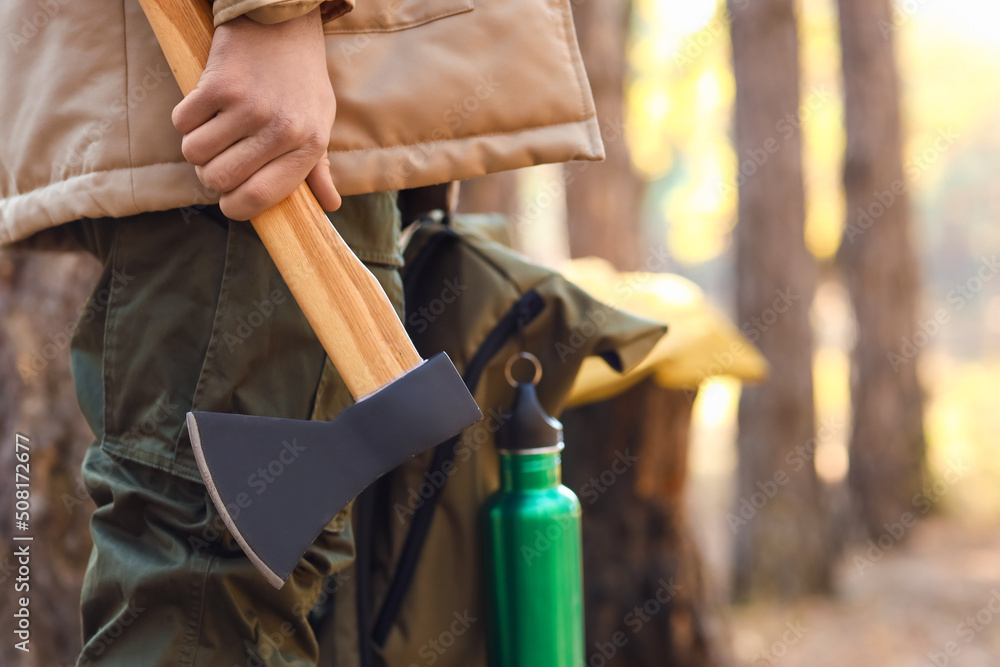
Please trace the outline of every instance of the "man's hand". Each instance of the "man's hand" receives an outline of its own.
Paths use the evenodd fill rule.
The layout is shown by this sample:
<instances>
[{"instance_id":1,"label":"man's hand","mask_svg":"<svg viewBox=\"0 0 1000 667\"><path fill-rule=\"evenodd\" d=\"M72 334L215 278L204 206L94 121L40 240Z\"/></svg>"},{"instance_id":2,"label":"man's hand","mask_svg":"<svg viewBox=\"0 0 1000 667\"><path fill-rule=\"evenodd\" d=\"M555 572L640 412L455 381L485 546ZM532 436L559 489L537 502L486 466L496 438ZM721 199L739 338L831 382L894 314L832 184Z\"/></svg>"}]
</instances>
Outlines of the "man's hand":
<instances>
[{"instance_id":1,"label":"man's hand","mask_svg":"<svg viewBox=\"0 0 1000 667\"><path fill-rule=\"evenodd\" d=\"M306 179L324 210L336 210L342 203L330 176L327 148L335 114L336 103L328 73L320 13L318 9L302 17L272 25L262 25L242 16L216 28L207 66L197 86L172 112L173 125L184 135L182 146L183 157L196 166L198 177L205 186L221 193L221 211L231 219L246 220L279 203Z\"/></svg>"}]
</instances>

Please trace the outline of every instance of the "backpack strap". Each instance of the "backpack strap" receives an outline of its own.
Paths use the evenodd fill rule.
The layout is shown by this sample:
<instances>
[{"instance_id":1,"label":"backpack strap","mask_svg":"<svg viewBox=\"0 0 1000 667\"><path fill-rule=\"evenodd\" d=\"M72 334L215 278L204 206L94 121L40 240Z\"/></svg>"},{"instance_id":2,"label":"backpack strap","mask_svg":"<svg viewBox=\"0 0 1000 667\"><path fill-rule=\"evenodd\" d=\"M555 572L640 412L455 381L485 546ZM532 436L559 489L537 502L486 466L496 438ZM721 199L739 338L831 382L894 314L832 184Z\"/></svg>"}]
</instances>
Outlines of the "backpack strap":
<instances>
[{"instance_id":1,"label":"backpack strap","mask_svg":"<svg viewBox=\"0 0 1000 667\"><path fill-rule=\"evenodd\" d=\"M375 628L386 628L374 632L371 624L374 604L372 547L377 498L385 493L392 474L385 476L364 490L355 501L354 514L356 613L360 667L374 667L374 646L382 646L414 573L432 516L425 508L437 503L437 495L425 502L414 516L386 599L379 613ZM406 219L411 213L404 213L403 226L413 225L405 232L411 235L406 247L406 264L403 270L405 300L411 300L416 281L413 277L421 275L425 266L444 247L458 240L457 234L449 227L437 224L423 211L416 219ZM416 201L433 199L434 193L414 194L416 190L400 191L400 206L404 206L403 197L409 197L412 213ZM441 463L447 442L437 446L430 467L433 471ZM427 527L414 530L426 521Z\"/></svg>"},{"instance_id":2,"label":"backpack strap","mask_svg":"<svg viewBox=\"0 0 1000 667\"><path fill-rule=\"evenodd\" d=\"M414 576L444 484L434 487L434 491L416 511L413 516L391 582L372 630L371 638L377 646L383 647ZM453 461L460 436L455 436L436 447L432 460L428 468L428 475L433 471L441 471L449 462Z\"/></svg>"},{"instance_id":3,"label":"backpack strap","mask_svg":"<svg viewBox=\"0 0 1000 667\"><path fill-rule=\"evenodd\" d=\"M416 509L388 590L374 625L371 637L377 646L383 646L396 619L417 569L422 551L428 537L435 510L447 483L448 476L444 474L445 483L434 486L430 496ZM522 295L488 334L469 362L463 374L463 380L474 395L482 373L489 361L511 340L521 327L525 326L543 311L545 304L543 299L536 291L532 290ZM425 477L444 472L444 468L453 462L461 434L437 446ZM430 254L443 246L435 243L425 255ZM438 232L437 236L446 236Z\"/></svg>"}]
</instances>

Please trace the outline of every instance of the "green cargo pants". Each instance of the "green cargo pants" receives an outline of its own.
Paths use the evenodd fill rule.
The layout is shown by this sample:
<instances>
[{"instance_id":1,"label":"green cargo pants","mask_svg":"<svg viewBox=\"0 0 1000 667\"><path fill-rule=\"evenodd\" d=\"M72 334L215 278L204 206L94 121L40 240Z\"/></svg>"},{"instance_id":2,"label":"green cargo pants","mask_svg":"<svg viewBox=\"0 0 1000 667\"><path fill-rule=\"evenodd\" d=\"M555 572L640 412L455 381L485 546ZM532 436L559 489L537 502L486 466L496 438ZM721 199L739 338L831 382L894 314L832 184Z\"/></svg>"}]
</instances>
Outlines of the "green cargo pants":
<instances>
[{"instance_id":1,"label":"green cargo pants","mask_svg":"<svg viewBox=\"0 0 1000 667\"><path fill-rule=\"evenodd\" d=\"M194 461L184 419L191 409L303 419L331 419L352 400L249 223L228 221L216 207L144 214L130 218L79 221L68 226L73 236L104 263L103 274L80 318L70 352L80 405L96 437L86 454L82 475L97 507L90 524L94 543L81 596L84 648L78 664L105 667L297 667L317 664L318 646L306 615L323 592L323 580L350 564L354 554L347 509L325 528L280 591L270 586L243 554L211 502ZM347 197L341 210L329 216L338 230L378 279L399 310L403 291L398 275L398 214L392 193Z\"/></svg>"}]
</instances>

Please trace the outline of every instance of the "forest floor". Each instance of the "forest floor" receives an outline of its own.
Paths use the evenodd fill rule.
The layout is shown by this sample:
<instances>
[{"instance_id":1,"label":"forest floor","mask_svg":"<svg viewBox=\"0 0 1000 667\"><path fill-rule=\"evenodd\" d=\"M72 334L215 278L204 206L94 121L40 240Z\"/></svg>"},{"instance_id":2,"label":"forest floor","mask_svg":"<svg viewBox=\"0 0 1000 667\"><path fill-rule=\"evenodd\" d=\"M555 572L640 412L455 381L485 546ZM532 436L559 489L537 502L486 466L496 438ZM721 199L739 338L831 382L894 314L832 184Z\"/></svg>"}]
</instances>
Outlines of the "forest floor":
<instances>
[{"instance_id":1,"label":"forest floor","mask_svg":"<svg viewBox=\"0 0 1000 667\"><path fill-rule=\"evenodd\" d=\"M809 599L787 607L772 603L729 608L727 623L736 665L798 667L1000 667L1000 529L983 525L968 525L953 515L925 518L910 530L909 538L880 554L861 544L847 549L838 560L834 597Z\"/></svg>"},{"instance_id":2,"label":"forest floor","mask_svg":"<svg viewBox=\"0 0 1000 667\"><path fill-rule=\"evenodd\" d=\"M934 390L927 407L929 468L932 477L949 483L940 493L934 485L935 511L924 515L916 504L917 523L883 552L851 542L837 558L832 596L806 599L791 605L772 603L726 607L722 624L735 667L1000 667L1000 457L996 456L996 433L1000 431L1000 395L994 390L1000 362L963 364L938 358L927 378ZM737 390L719 381L699 394L692 428L691 473L687 495L689 520L716 598L725 600L733 550L733 535L724 518L734 505ZM847 428L827 445L840 456L825 461L817 450L817 471L840 473L827 479L830 505L839 508L831 527L846 532L844 475L847 467ZM961 464L962 476L949 482L946 470ZM849 424L849 413L833 414L843 425Z\"/></svg>"}]
</instances>

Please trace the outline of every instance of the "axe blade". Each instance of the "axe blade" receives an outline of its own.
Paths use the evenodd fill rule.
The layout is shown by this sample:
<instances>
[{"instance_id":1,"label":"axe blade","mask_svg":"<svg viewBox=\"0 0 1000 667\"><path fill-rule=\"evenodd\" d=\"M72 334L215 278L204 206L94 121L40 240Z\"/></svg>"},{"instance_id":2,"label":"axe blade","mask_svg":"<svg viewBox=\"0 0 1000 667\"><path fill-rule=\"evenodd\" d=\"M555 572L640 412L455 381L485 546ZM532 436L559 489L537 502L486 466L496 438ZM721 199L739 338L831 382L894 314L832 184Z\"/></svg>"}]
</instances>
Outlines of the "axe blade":
<instances>
[{"instance_id":1,"label":"axe blade","mask_svg":"<svg viewBox=\"0 0 1000 667\"><path fill-rule=\"evenodd\" d=\"M369 484L415 455L444 441L480 420L482 414L447 354L440 353L341 413L331 422L285 419L218 413L188 412L187 423L197 463L216 508L248 557L273 586L280 588L308 548L329 522Z\"/></svg>"}]
</instances>

